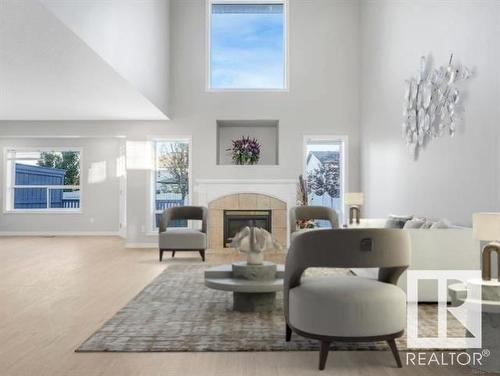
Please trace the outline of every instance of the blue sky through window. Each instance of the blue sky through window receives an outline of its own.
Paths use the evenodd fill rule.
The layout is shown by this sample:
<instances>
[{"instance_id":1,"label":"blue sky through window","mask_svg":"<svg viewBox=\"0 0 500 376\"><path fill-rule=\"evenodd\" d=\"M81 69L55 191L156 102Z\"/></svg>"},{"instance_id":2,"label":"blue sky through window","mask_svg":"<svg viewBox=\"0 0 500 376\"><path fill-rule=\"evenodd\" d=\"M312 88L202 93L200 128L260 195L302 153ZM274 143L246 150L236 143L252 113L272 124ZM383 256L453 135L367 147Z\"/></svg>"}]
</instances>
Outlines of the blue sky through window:
<instances>
[{"instance_id":1,"label":"blue sky through window","mask_svg":"<svg viewBox=\"0 0 500 376\"><path fill-rule=\"evenodd\" d=\"M285 65L284 54L284 20L282 4L213 4L211 18L211 88L220 89L281 89L285 87L284 74Z\"/></svg>"}]
</instances>

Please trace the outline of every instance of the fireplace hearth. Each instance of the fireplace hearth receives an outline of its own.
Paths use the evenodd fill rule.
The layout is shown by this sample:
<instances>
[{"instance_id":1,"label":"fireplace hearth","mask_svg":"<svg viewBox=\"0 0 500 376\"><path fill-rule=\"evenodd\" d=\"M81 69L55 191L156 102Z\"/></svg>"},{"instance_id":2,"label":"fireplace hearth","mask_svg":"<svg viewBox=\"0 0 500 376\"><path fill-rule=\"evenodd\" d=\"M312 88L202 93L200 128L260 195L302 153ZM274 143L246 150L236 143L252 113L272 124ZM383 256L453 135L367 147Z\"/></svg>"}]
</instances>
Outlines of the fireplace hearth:
<instances>
[{"instance_id":1,"label":"fireplace hearth","mask_svg":"<svg viewBox=\"0 0 500 376\"><path fill-rule=\"evenodd\" d=\"M240 230L246 226L252 226L261 228L271 232L272 230L272 222L271 224L272 214L271 210L224 210L223 219L224 223L223 232L223 243L225 248L230 247L230 244L233 238Z\"/></svg>"}]
</instances>

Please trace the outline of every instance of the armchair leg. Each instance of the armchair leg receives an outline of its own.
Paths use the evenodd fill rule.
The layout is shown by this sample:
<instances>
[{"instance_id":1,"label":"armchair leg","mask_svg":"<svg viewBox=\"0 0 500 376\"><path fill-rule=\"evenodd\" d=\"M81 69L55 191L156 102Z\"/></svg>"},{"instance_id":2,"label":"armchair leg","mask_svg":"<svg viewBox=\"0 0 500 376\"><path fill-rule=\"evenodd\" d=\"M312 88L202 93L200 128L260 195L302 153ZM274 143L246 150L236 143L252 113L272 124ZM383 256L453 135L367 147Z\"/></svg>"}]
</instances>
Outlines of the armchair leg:
<instances>
[{"instance_id":1,"label":"armchair leg","mask_svg":"<svg viewBox=\"0 0 500 376\"><path fill-rule=\"evenodd\" d=\"M172 258L176 257L175 256L175 252L177 251L173 250L172 253Z\"/></svg>"},{"instance_id":2,"label":"armchair leg","mask_svg":"<svg viewBox=\"0 0 500 376\"><path fill-rule=\"evenodd\" d=\"M325 368L326 363L330 347L330 342L328 341L321 341L320 349L319 366L319 370L324 370Z\"/></svg>"},{"instance_id":3,"label":"armchair leg","mask_svg":"<svg viewBox=\"0 0 500 376\"><path fill-rule=\"evenodd\" d=\"M205 250L199 250L200 256L202 257L202 261L205 262Z\"/></svg>"},{"instance_id":4,"label":"armchair leg","mask_svg":"<svg viewBox=\"0 0 500 376\"><path fill-rule=\"evenodd\" d=\"M163 251L161 248L159 251L159 261L162 262L163 256Z\"/></svg>"},{"instance_id":5,"label":"armchair leg","mask_svg":"<svg viewBox=\"0 0 500 376\"><path fill-rule=\"evenodd\" d=\"M292 334L292 330L291 329L288 325L287 323L286 325L286 342L290 342Z\"/></svg>"},{"instance_id":6,"label":"armchair leg","mask_svg":"<svg viewBox=\"0 0 500 376\"><path fill-rule=\"evenodd\" d=\"M397 365L398 368L402 368L402 364L397 346L395 339L389 339L391 340L387 340L387 342L389 345L391 349L393 355L396 361Z\"/></svg>"}]
</instances>

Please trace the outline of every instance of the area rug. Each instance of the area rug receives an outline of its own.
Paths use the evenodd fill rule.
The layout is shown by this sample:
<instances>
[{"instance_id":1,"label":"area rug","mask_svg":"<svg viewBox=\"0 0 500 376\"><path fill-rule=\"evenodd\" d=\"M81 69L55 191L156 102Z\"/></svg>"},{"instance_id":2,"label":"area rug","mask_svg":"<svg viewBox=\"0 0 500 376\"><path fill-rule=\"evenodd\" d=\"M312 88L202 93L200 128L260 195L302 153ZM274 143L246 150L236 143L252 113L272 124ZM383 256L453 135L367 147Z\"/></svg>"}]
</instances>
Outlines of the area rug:
<instances>
[{"instance_id":1,"label":"area rug","mask_svg":"<svg viewBox=\"0 0 500 376\"><path fill-rule=\"evenodd\" d=\"M309 351L318 349L318 342L304 338L294 334L291 342L284 342L285 326L282 305L282 293L277 296L277 307L273 313L241 313L232 311L232 293L210 289L204 286L203 273L206 265L183 265L170 266L78 348L76 352L201 352L264 351ZM434 304L419 306L420 334L431 336L435 333L436 311ZM388 350L385 343L342 343L332 343L332 349L341 350ZM463 335L463 329L458 322L448 322L448 331L457 336ZM400 350L406 349L406 341L404 337L397 340Z\"/></svg>"}]
</instances>

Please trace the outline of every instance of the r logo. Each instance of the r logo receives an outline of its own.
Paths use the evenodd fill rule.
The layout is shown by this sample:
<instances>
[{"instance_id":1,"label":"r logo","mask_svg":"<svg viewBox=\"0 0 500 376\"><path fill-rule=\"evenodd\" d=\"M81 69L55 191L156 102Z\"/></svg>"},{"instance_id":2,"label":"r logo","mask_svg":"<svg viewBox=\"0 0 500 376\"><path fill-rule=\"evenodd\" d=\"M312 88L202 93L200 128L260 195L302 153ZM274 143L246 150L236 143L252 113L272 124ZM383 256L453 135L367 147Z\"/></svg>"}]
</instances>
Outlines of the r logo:
<instances>
[{"instance_id":1,"label":"r logo","mask_svg":"<svg viewBox=\"0 0 500 376\"><path fill-rule=\"evenodd\" d=\"M407 296L408 302L407 325L407 348L433 349L432 348L448 349L467 348L482 348L482 333L481 326L482 322L481 307L481 289L472 287L473 285L468 285L467 281L473 279L481 279L481 272L477 270L409 270L407 273ZM438 337L418 337L418 281L423 280L436 280L438 284ZM467 293L467 297L462 305L455 307L447 307L448 295L448 281L455 281L457 280L468 286ZM448 311L465 327L469 334L462 337L447 337L447 319Z\"/></svg>"}]
</instances>

